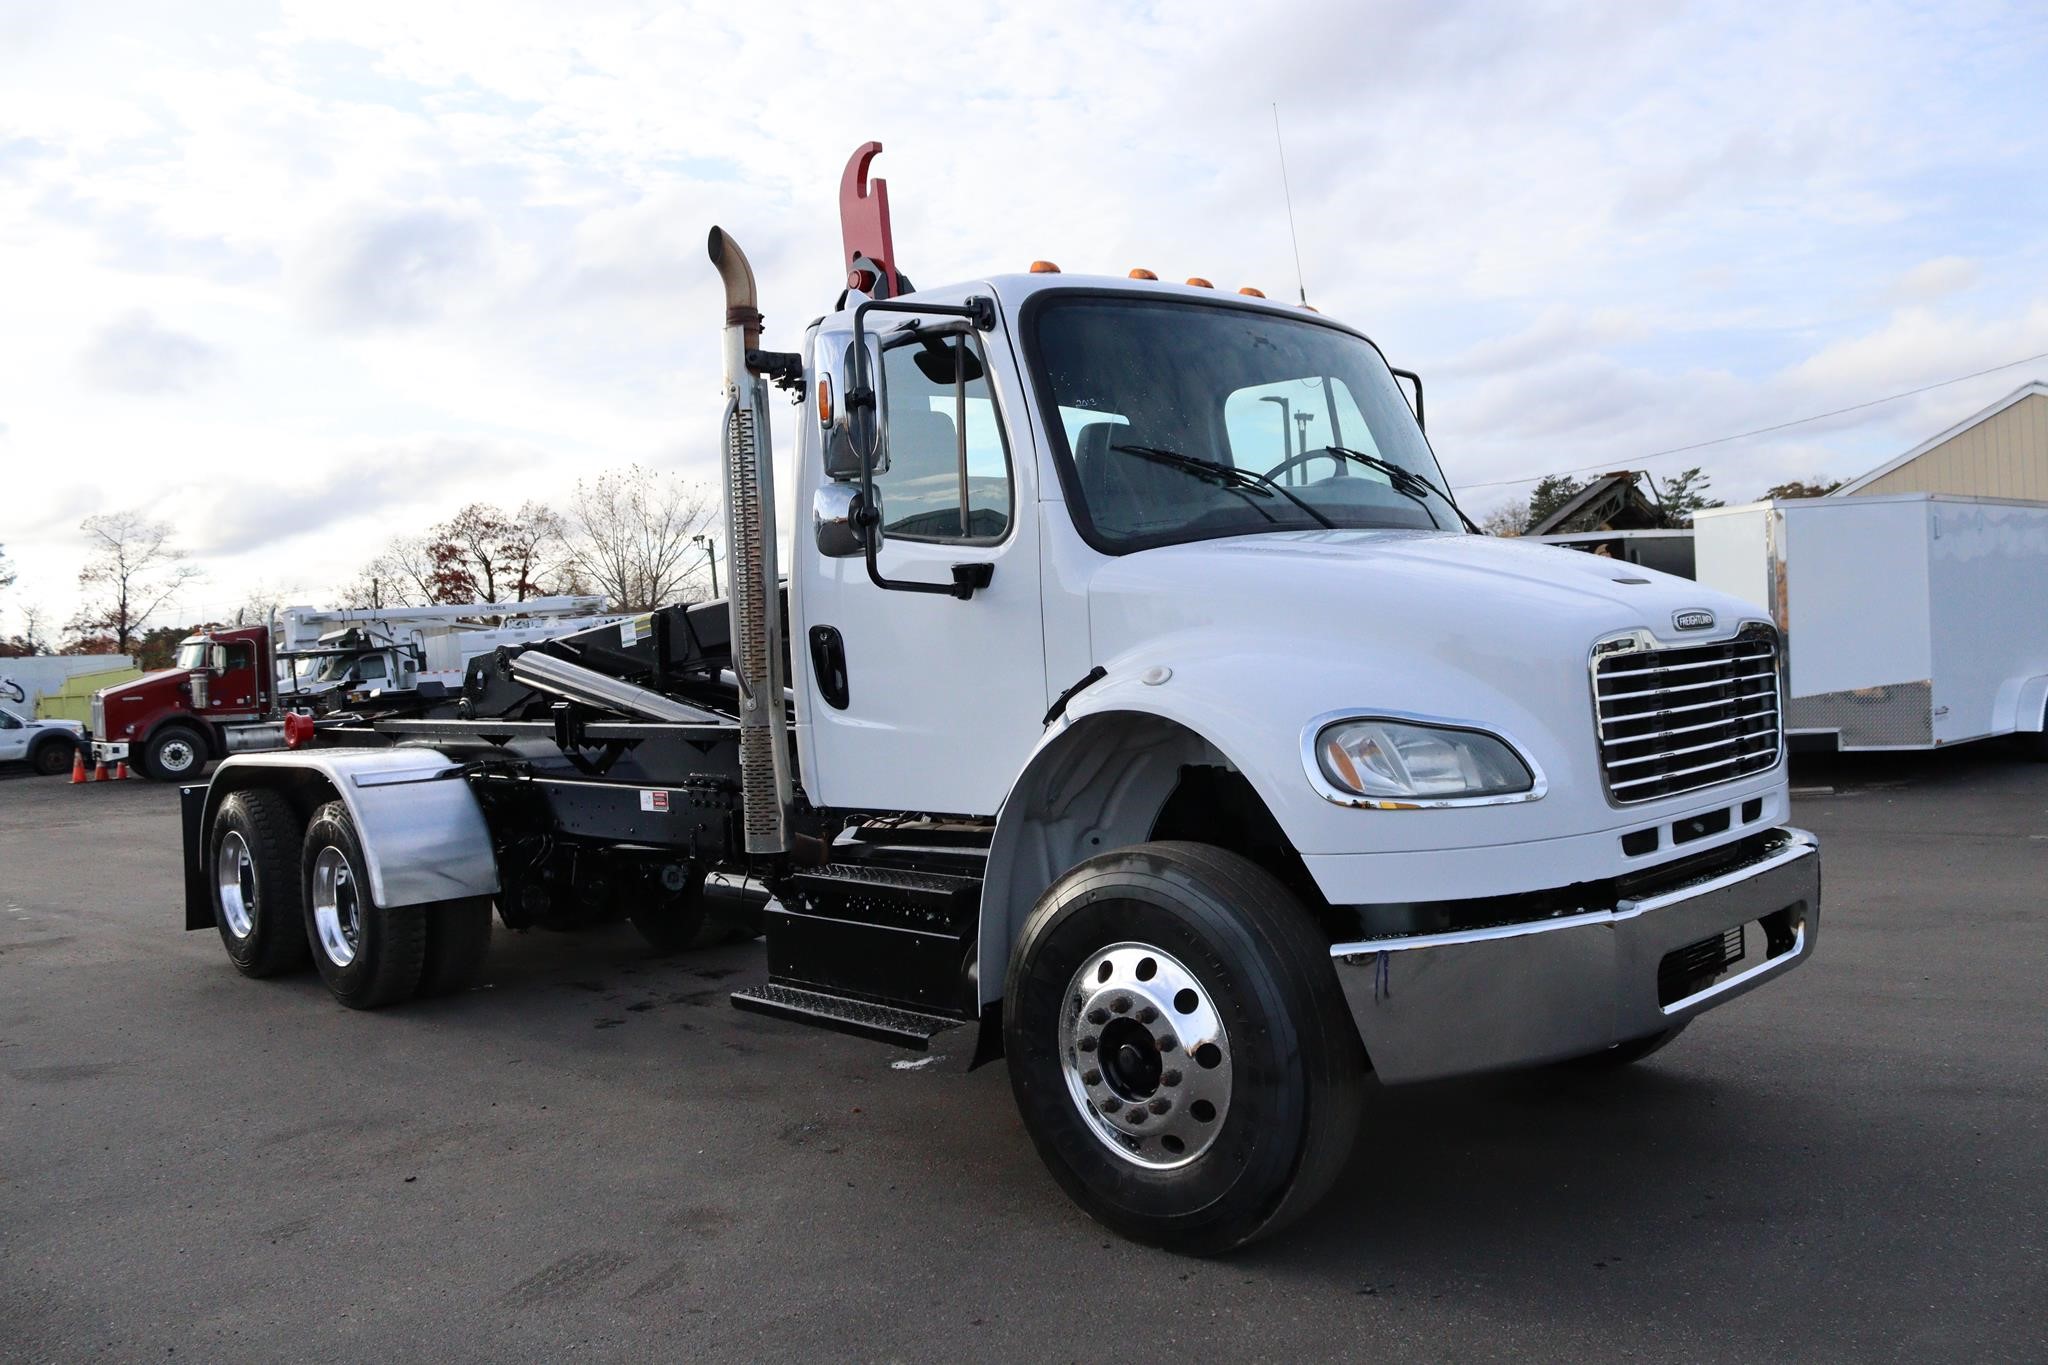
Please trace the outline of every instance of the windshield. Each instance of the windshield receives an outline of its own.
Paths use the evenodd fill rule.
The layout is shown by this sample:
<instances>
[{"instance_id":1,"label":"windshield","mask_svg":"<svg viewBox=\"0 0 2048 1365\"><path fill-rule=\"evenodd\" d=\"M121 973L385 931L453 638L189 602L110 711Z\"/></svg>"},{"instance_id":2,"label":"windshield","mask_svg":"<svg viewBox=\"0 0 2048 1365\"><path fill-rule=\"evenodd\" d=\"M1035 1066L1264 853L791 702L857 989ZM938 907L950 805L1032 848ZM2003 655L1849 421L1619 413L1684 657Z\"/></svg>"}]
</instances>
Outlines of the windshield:
<instances>
[{"instance_id":1,"label":"windshield","mask_svg":"<svg viewBox=\"0 0 2048 1365\"><path fill-rule=\"evenodd\" d=\"M1031 333L1036 363L1057 415L1055 441L1083 535L1106 553L1267 530L1346 528L1457 529L1459 516L1442 494L1443 477L1387 366L1371 343L1333 327L1252 309L1111 296L1050 297L1040 304Z\"/></svg>"},{"instance_id":2,"label":"windshield","mask_svg":"<svg viewBox=\"0 0 2048 1365\"><path fill-rule=\"evenodd\" d=\"M203 639L189 639L179 643L175 659L175 668L189 670L205 669L209 667L209 643Z\"/></svg>"},{"instance_id":3,"label":"windshield","mask_svg":"<svg viewBox=\"0 0 2048 1365\"><path fill-rule=\"evenodd\" d=\"M381 654L352 655L338 654L302 659L297 664L299 680L302 685L313 685L343 681L354 669L357 677L365 681L382 679L386 676L385 660Z\"/></svg>"}]
</instances>

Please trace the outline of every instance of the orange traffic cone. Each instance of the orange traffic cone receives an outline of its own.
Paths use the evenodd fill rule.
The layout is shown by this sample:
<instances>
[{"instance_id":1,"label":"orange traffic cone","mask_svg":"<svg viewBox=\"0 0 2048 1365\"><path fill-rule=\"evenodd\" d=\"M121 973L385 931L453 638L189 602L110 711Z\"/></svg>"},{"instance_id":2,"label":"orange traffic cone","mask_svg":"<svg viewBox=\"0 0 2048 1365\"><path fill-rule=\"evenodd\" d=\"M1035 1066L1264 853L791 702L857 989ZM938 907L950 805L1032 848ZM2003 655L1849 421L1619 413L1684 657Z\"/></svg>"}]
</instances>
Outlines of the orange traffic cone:
<instances>
[{"instance_id":1,"label":"orange traffic cone","mask_svg":"<svg viewBox=\"0 0 2048 1365\"><path fill-rule=\"evenodd\" d=\"M103 760L98 760L95 764L92 776L92 781L99 782L110 780L107 768Z\"/></svg>"},{"instance_id":2,"label":"orange traffic cone","mask_svg":"<svg viewBox=\"0 0 2048 1365\"><path fill-rule=\"evenodd\" d=\"M74 763L70 780L72 784L82 784L89 781L85 767L83 750L76 750L74 754Z\"/></svg>"},{"instance_id":3,"label":"orange traffic cone","mask_svg":"<svg viewBox=\"0 0 2048 1365\"><path fill-rule=\"evenodd\" d=\"M132 775L125 760L118 761L114 775L114 780L129 780Z\"/></svg>"}]
</instances>

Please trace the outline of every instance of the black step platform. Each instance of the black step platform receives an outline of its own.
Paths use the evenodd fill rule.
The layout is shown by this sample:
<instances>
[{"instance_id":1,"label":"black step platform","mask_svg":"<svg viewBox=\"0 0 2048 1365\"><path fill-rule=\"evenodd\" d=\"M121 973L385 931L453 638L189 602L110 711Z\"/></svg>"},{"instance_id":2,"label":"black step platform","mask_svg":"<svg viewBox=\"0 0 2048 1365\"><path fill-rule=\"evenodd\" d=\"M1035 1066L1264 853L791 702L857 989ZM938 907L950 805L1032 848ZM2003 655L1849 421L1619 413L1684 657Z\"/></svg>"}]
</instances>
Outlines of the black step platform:
<instances>
[{"instance_id":1,"label":"black step platform","mask_svg":"<svg viewBox=\"0 0 2048 1365\"><path fill-rule=\"evenodd\" d=\"M731 1002L735 1008L834 1030L916 1051L929 1051L935 1038L964 1025L962 1021L779 984L765 984L733 992Z\"/></svg>"}]
</instances>

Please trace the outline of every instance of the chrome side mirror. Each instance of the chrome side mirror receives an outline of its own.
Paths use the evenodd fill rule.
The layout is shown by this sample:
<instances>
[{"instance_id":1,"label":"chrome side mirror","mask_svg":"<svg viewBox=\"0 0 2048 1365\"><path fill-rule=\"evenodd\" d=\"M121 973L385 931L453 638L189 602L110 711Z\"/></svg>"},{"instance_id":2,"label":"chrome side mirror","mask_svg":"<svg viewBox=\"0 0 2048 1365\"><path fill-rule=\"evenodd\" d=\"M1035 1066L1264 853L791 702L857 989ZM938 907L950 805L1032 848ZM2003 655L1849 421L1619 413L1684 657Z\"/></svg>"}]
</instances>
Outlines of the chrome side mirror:
<instances>
[{"instance_id":1,"label":"chrome side mirror","mask_svg":"<svg viewBox=\"0 0 2048 1365\"><path fill-rule=\"evenodd\" d=\"M843 558L864 554L865 546L860 530L854 523L853 514L859 503L859 488L847 483L828 483L818 488L814 496L813 515L814 538L819 552L828 558Z\"/></svg>"}]
</instances>

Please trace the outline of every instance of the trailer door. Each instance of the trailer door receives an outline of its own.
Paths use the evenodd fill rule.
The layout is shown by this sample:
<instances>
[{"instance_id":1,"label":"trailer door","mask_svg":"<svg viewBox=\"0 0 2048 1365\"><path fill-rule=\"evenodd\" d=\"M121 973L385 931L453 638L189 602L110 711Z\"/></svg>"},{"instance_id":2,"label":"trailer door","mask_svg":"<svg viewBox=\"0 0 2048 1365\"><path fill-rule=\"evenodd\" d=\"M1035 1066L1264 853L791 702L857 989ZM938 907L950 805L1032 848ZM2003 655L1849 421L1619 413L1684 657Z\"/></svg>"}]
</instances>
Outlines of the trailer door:
<instances>
[{"instance_id":1,"label":"trailer door","mask_svg":"<svg viewBox=\"0 0 2048 1365\"><path fill-rule=\"evenodd\" d=\"M885 537L877 564L886 580L951 584L955 565L987 565L993 576L969 598L884 588L872 582L863 556L823 554L806 524L797 534L798 600L791 644L802 701L799 740L805 790L821 806L993 816L1041 732L1046 707L1032 452L1007 334L997 330L920 336L909 328L881 334L878 397L887 432L887 467L874 477ZM813 498L822 483L814 429L806 434L801 496ZM846 346L845 335L825 332L816 344L822 355Z\"/></svg>"}]
</instances>

